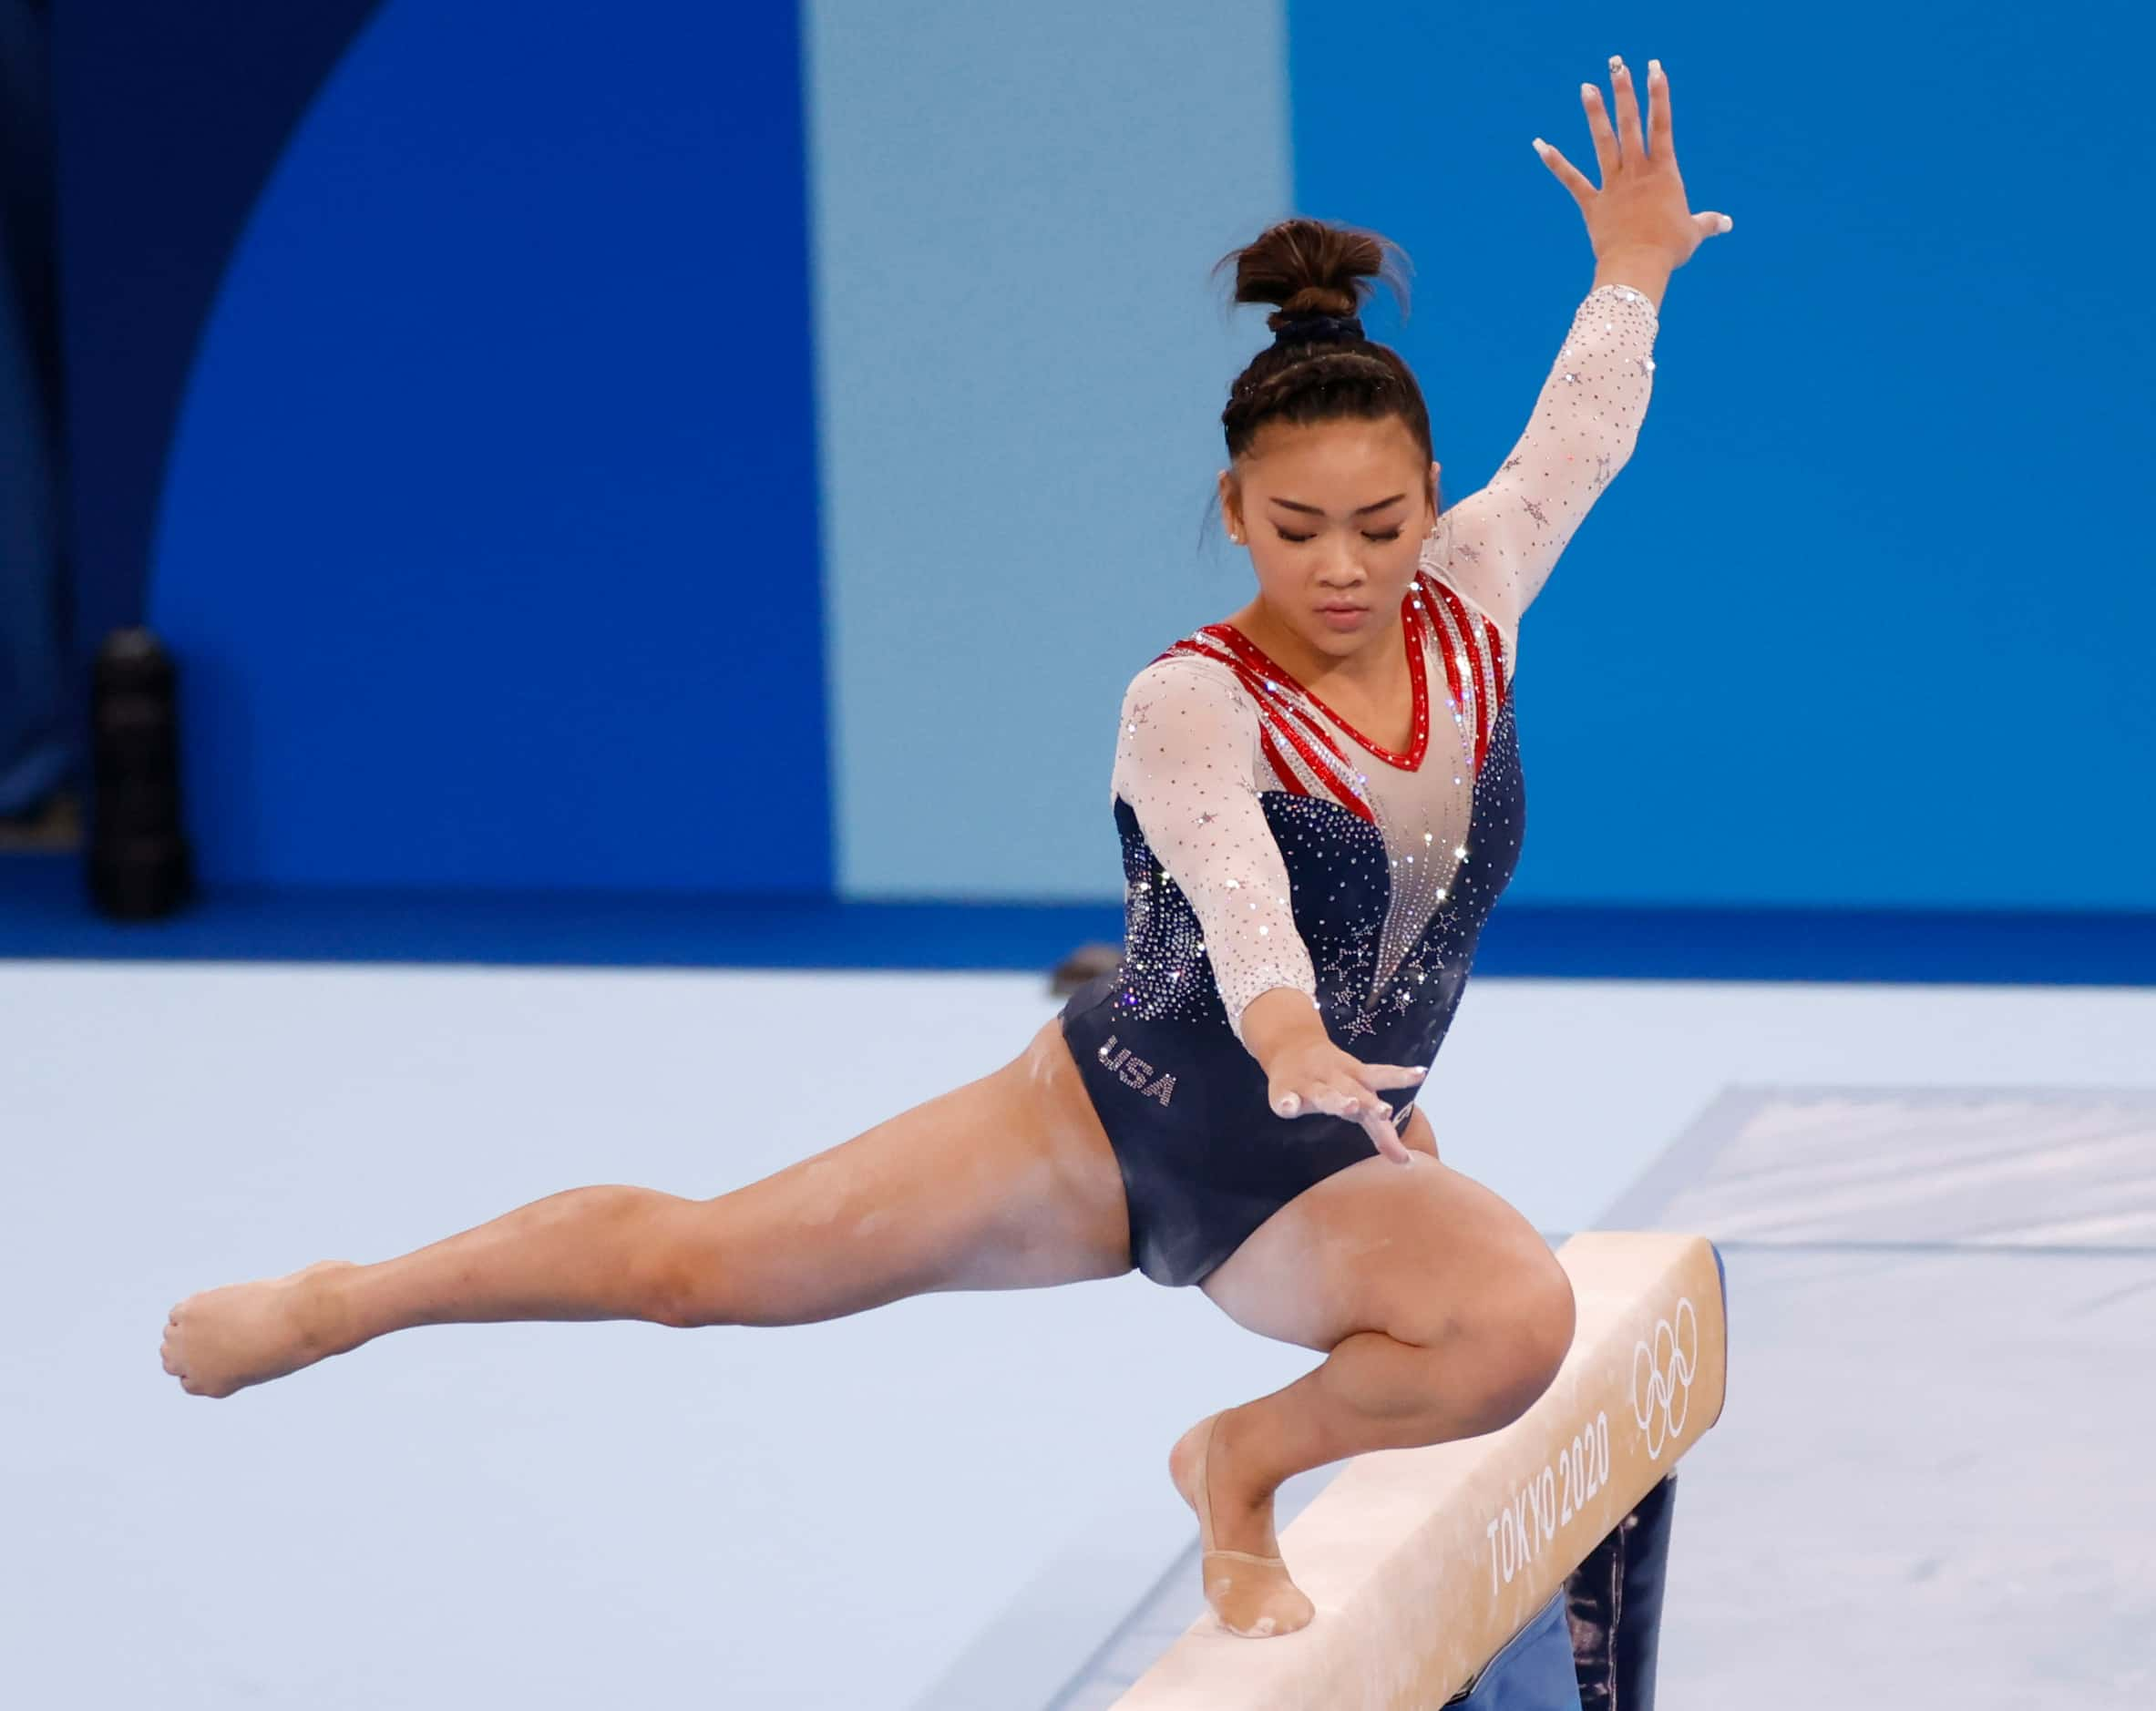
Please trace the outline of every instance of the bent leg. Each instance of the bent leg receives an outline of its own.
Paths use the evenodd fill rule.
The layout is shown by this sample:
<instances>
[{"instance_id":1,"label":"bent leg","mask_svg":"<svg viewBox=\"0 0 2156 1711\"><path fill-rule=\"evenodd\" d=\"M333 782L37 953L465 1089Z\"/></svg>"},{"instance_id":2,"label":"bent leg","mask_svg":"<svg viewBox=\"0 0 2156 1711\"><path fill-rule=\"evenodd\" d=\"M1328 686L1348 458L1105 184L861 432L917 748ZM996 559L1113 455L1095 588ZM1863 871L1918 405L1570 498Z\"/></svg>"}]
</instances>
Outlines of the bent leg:
<instances>
[{"instance_id":1,"label":"bent leg","mask_svg":"<svg viewBox=\"0 0 2156 1711\"><path fill-rule=\"evenodd\" d=\"M1403 1138L1418 1155L1407 1170L1374 1156L1317 1183L1271 1217L1201 1286L1237 1322L1269 1337L1330 1351L1323 1363L1279 1391L1223 1412L1212 1438L1208 1482L1217 1545L1263 1555L1277 1554L1271 1498L1290 1474L1371 1450L1418 1446L1494 1431L1519 1417L1548 1387L1570 1346L1575 1315L1569 1280L1537 1232L1498 1195L1439 1163L1420 1112ZM1195 1427L1170 1457L1177 1474L1195 1454Z\"/></svg>"},{"instance_id":2,"label":"bent leg","mask_svg":"<svg viewBox=\"0 0 2156 1711\"><path fill-rule=\"evenodd\" d=\"M927 1290L1025 1287L1119 1275L1130 1267L1121 1176L1054 1020L1011 1064L751 1185L702 1202L621 1184L580 1188L550 1196L399 1258L364 1266L329 1263L284 1278L210 1291L182 1303L168 1321L164 1364L193 1393L223 1397L393 1331L429 1324L543 1320L638 1319L672 1326L794 1324L835 1317Z\"/></svg>"}]
</instances>

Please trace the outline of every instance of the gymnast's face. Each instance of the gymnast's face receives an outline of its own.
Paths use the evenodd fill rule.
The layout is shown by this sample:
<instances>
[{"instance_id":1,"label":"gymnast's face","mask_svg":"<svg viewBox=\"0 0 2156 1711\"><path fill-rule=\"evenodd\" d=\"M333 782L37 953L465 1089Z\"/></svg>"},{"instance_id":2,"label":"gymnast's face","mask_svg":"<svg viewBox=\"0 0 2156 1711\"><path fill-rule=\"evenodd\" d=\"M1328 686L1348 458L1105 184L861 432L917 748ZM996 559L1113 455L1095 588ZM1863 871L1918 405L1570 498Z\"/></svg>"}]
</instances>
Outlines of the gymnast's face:
<instances>
[{"instance_id":1,"label":"gymnast's face","mask_svg":"<svg viewBox=\"0 0 2156 1711\"><path fill-rule=\"evenodd\" d=\"M1239 536L1249 550L1267 619L1330 661L1342 661L1392 637L1401 599L1413 581L1421 544L1434 524L1438 464L1424 462L1413 436L1397 416L1373 420L1352 418L1300 425L1275 420L1260 428L1249 451L1219 476L1223 514L1231 539Z\"/></svg>"}]
</instances>

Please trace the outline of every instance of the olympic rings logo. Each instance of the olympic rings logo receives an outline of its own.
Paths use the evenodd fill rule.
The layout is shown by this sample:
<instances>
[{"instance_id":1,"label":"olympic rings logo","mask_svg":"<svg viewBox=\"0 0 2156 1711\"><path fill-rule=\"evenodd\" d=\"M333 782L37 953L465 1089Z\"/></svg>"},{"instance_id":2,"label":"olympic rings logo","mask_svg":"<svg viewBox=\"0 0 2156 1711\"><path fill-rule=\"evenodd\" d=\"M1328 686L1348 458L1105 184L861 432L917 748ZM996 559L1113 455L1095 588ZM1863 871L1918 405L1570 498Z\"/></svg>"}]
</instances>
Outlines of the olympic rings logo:
<instances>
[{"instance_id":1,"label":"olympic rings logo","mask_svg":"<svg viewBox=\"0 0 2156 1711\"><path fill-rule=\"evenodd\" d=\"M1698 1330L1696 1312L1689 1297L1679 1297L1674 1323L1658 1317L1651 1338L1636 1342L1632 1373L1632 1400L1637 1422L1646 1433L1650 1460L1658 1460L1663 1446L1683 1431L1689 1413L1689 1388L1698 1360Z\"/></svg>"}]
</instances>

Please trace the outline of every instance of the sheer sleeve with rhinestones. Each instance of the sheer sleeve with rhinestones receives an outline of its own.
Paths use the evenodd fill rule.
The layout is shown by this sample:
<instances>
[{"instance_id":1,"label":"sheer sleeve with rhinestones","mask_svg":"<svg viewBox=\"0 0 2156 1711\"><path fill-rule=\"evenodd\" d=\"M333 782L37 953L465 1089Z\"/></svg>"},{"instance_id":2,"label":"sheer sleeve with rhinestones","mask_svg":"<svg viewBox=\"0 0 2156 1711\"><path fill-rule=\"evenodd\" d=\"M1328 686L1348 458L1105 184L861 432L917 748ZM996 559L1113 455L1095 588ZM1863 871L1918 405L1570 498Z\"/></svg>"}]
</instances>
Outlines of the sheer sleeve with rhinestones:
<instances>
[{"instance_id":1,"label":"sheer sleeve with rhinestones","mask_svg":"<svg viewBox=\"0 0 2156 1711\"><path fill-rule=\"evenodd\" d=\"M1506 629L1515 630L1588 509L1631 454L1652 386L1652 349L1659 321L1651 300L1632 287L1612 283L1596 287L1580 304L1524 433L1487 487L1446 509L1422 547L1422 567L1465 593Z\"/></svg>"},{"instance_id":2,"label":"sheer sleeve with rhinestones","mask_svg":"<svg viewBox=\"0 0 2156 1711\"><path fill-rule=\"evenodd\" d=\"M1113 790L1134 812L1152 855L1189 903L1200 925L1222 1005L1239 1042L1243 1009L1265 990L1286 986L1316 999L1316 973L1293 920L1287 867L1271 832L1258 794L1258 730L1257 711L1232 678L1196 660L1158 660L1135 677L1124 699Z\"/></svg>"}]
</instances>

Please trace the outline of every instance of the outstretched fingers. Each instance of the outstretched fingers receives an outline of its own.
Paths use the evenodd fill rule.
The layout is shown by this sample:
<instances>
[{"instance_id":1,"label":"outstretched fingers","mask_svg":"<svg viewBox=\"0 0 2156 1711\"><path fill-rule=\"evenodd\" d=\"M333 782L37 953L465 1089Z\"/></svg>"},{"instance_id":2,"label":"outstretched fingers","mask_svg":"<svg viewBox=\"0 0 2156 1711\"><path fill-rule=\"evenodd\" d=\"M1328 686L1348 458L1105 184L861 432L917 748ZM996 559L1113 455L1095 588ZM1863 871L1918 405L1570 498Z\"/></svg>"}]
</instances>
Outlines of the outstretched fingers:
<instances>
[{"instance_id":1,"label":"outstretched fingers","mask_svg":"<svg viewBox=\"0 0 2156 1711\"><path fill-rule=\"evenodd\" d=\"M1419 1086L1427 1073L1422 1067L1360 1063L1349 1059L1349 1067L1319 1076L1299 1089L1291 1087L1275 1094L1273 1108L1282 1118L1318 1113L1359 1122L1381 1154L1402 1164L1412 1163L1412 1152L1401 1139L1391 1109L1382 1095L1385 1091Z\"/></svg>"},{"instance_id":2,"label":"outstretched fingers","mask_svg":"<svg viewBox=\"0 0 2156 1711\"><path fill-rule=\"evenodd\" d=\"M1633 77L1618 55L1609 59L1614 94L1607 104L1597 84L1582 83L1581 97L1598 164L1602 189L1607 189L1624 167L1644 165L1649 158L1667 159L1673 152L1668 83L1658 58L1649 62L1648 118L1644 127ZM1598 189L1556 149L1539 138L1533 140L1538 154L1586 211Z\"/></svg>"},{"instance_id":3,"label":"outstretched fingers","mask_svg":"<svg viewBox=\"0 0 2156 1711\"><path fill-rule=\"evenodd\" d=\"M1689 212L1676 159L1668 77L1658 59L1648 61L1645 125L1632 76L1618 56L1610 56L1614 95L1607 107L1597 85L1582 84L1581 94L1601 170L1601 185L1596 186L1555 148L1538 137L1532 143L1540 158L1576 202L1598 258L1614 250L1634 248L1667 251L1671 267L1681 266L1706 238L1731 231L1734 220L1719 211Z\"/></svg>"}]
</instances>

